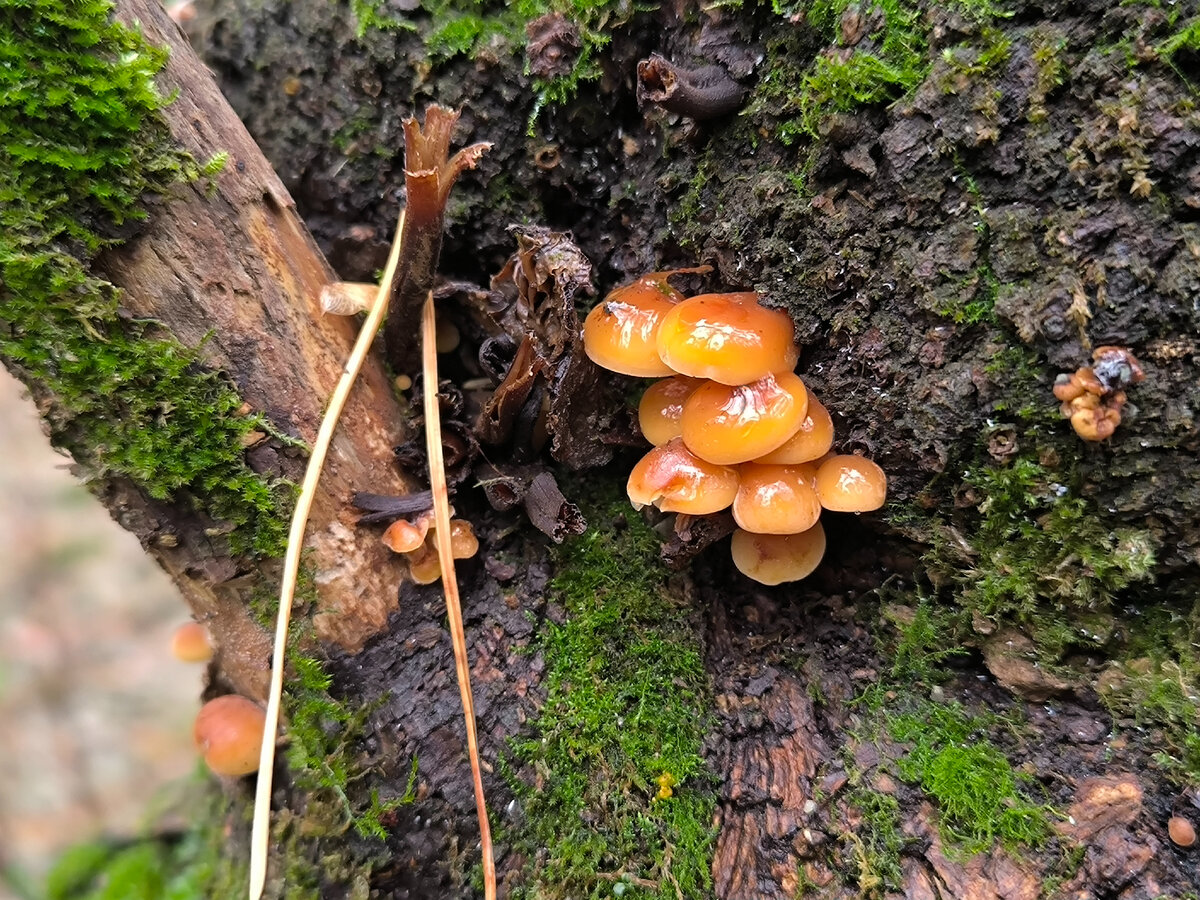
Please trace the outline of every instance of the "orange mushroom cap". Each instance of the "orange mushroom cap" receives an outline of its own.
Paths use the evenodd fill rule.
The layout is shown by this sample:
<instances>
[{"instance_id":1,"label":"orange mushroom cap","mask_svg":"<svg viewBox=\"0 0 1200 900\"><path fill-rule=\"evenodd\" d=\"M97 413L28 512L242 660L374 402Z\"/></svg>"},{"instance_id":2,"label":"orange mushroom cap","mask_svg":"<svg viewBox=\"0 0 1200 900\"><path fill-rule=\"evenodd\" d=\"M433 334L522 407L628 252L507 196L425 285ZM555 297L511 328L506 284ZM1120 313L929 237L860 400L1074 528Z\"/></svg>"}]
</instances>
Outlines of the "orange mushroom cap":
<instances>
[{"instance_id":1,"label":"orange mushroom cap","mask_svg":"<svg viewBox=\"0 0 1200 900\"><path fill-rule=\"evenodd\" d=\"M258 770L266 714L258 704L242 696L230 694L215 698L204 705L199 712L194 723L194 740L210 770L219 775L240 776L254 772Z\"/></svg>"},{"instance_id":2,"label":"orange mushroom cap","mask_svg":"<svg viewBox=\"0 0 1200 900\"><path fill-rule=\"evenodd\" d=\"M755 292L699 295L680 302L666 313L657 336L657 352L664 363L682 374L706 378L728 385L740 385L755 381L768 374L791 372L798 358L793 322L786 313L761 307Z\"/></svg>"},{"instance_id":3,"label":"orange mushroom cap","mask_svg":"<svg viewBox=\"0 0 1200 900\"><path fill-rule=\"evenodd\" d=\"M858 513L877 509L883 506L886 499L887 478L882 469L872 461L856 455L835 455L823 461L817 471L816 488L822 507L833 511Z\"/></svg>"},{"instance_id":4,"label":"orange mushroom cap","mask_svg":"<svg viewBox=\"0 0 1200 900\"><path fill-rule=\"evenodd\" d=\"M703 384L703 380L684 376L678 376L657 381L644 392L638 407L638 419L642 433L651 444L660 446L681 435L680 421L684 402L690 394Z\"/></svg>"},{"instance_id":5,"label":"orange mushroom cap","mask_svg":"<svg viewBox=\"0 0 1200 900\"><path fill-rule=\"evenodd\" d=\"M407 558L410 575L416 584L430 584L441 578L442 573L436 547L432 539L428 540L415 550L407 554Z\"/></svg>"},{"instance_id":6,"label":"orange mushroom cap","mask_svg":"<svg viewBox=\"0 0 1200 900\"><path fill-rule=\"evenodd\" d=\"M816 468L810 465L765 465L751 462L738 466L739 486L732 508L733 517L741 529L759 534L792 534L808 530L818 521L822 508L814 486Z\"/></svg>"},{"instance_id":7,"label":"orange mushroom cap","mask_svg":"<svg viewBox=\"0 0 1200 900\"><path fill-rule=\"evenodd\" d=\"M647 505L654 505L665 512L675 512L693 515L703 515L726 509L733 501L738 489L738 474L733 468L708 462L692 453L677 437L661 447L655 447L634 466L627 483L627 491L631 502L637 510Z\"/></svg>"},{"instance_id":8,"label":"orange mushroom cap","mask_svg":"<svg viewBox=\"0 0 1200 900\"><path fill-rule=\"evenodd\" d=\"M1110 438L1121 421L1120 411L1112 407L1085 407L1074 410L1070 416L1071 425L1079 436L1085 440L1095 442Z\"/></svg>"},{"instance_id":9,"label":"orange mushroom cap","mask_svg":"<svg viewBox=\"0 0 1200 900\"><path fill-rule=\"evenodd\" d=\"M763 584L772 585L803 579L813 572L823 557L826 546L825 534L819 521L808 530L795 534L778 535L772 534L758 534L739 529L733 533L731 552L734 564L744 575Z\"/></svg>"},{"instance_id":10,"label":"orange mushroom cap","mask_svg":"<svg viewBox=\"0 0 1200 900\"><path fill-rule=\"evenodd\" d=\"M588 313L583 328L584 349L590 360L605 368L623 374L640 377L660 377L674 374L672 369L659 358L657 350L657 335L663 319L683 296L663 280L652 274L615 290Z\"/></svg>"},{"instance_id":11,"label":"orange mushroom cap","mask_svg":"<svg viewBox=\"0 0 1200 900\"><path fill-rule=\"evenodd\" d=\"M203 625L197 622L188 622L179 626L172 636L171 645L172 654L181 661L192 663L200 663L209 661L213 655L213 648L208 629Z\"/></svg>"},{"instance_id":12,"label":"orange mushroom cap","mask_svg":"<svg viewBox=\"0 0 1200 900\"><path fill-rule=\"evenodd\" d=\"M792 372L768 375L749 384L733 386L710 382L696 389L685 402L681 418L682 437L688 448L699 457L713 463L731 465L756 459L778 448L797 432L807 415L808 397L802 381Z\"/></svg>"},{"instance_id":13,"label":"orange mushroom cap","mask_svg":"<svg viewBox=\"0 0 1200 900\"><path fill-rule=\"evenodd\" d=\"M807 414L798 431L780 447L753 461L766 464L791 465L817 460L829 451L832 445L834 433L832 420L827 410L810 391L808 397Z\"/></svg>"},{"instance_id":14,"label":"orange mushroom cap","mask_svg":"<svg viewBox=\"0 0 1200 900\"><path fill-rule=\"evenodd\" d=\"M821 516L821 503L815 488L816 467L803 464L799 466L764 466L749 461L738 467L738 496L733 499L733 521L746 532L758 534L797 534L813 527Z\"/></svg>"},{"instance_id":15,"label":"orange mushroom cap","mask_svg":"<svg viewBox=\"0 0 1200 900\"><path fill-rule=\"evenodd\" d=\"M390 524L382 536L382 542L390 549L397 553L408 553L420 547L425 540L431 524L431 516L421 516L414 522L404 519L399 519Z\"/></svg>"},{"instance_id":16,"label":"orange mushroom cap","mask_svg":"<svg viewBox=\"0 0 1200 900\"><path fill-rule=\"evenodd\" d=\"M479 548L479 542L469 521L465 520L455 519L450 522L452 555L454 559L467 559L475 556Z\"/></svg>"}]
</instances>

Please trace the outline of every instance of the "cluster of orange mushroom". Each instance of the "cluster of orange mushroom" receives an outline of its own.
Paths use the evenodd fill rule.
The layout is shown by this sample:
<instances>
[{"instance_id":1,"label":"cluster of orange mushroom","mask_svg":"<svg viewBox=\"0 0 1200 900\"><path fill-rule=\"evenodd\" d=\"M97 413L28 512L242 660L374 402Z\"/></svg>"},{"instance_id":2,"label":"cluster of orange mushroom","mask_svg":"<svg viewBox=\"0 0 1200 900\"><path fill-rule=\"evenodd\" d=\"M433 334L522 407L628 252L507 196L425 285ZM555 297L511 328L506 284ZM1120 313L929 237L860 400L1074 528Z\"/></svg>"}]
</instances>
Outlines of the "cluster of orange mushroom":
<instances>
[{"instance_id":1,"label":"cluster of orange mushroom","mask_svg":"<svg viewBox=\"0 0 1200 900\"><path fill-rule=\"evenodd\" d=\"M1127 399L1125 388L1144 379L1144 372L1134 355L1125 348L1114 346L1101 346L1094 351L1092 366L1081 367L1071 374L1063 373L1057 377L1053 390L1055 397L1061 401L1060 413L1069 419L1076 433L1085 440L1095 442L1104 440L1111 436L1121 421L1121 413Z\"/></svg>"},{"instance_id":2,"label":"cluster of orange mushroom","mask_svg":"<svg viewBox=\"0 0 1200 900\"><path fill-rule=\"evenodd\" d=\"M440 579L442 575L436 544L434 514L431 509L410 518L397 519L383 532L382 541L391 550L406 557L410 576L416 584L430 584ZM450 522L452 553L454 559L472 558L478 551L479 542L469 521L453 518Z\"/></svg>"},{"instance_id":3,"label":"cluster of orange mushroom","mask_svg":"<svg viewBox=\"0 0 1200 900\"><path fill-rule=\"evenodd\" d=\"M655 447L633 467L627 490L636 509L650 504L665 512L700 516L731 508L737 527L732 540L733 561L739 570L756 581L771 585L804 578L816 568L825 552L825 535L819 520L822 510L861 512L880 508L886 499L886 477L878 465L857 455L832 455L833 427L829 413L793 371L799 356L791 320L784 312L763 308L755 292L704 294L686 298L667 282L678 270L648 274L611 292L586 318L583 336L586 354L599 365L625 375L662 378L647 389L637 409L641 430Z\"/></svg>"}]
</instances>

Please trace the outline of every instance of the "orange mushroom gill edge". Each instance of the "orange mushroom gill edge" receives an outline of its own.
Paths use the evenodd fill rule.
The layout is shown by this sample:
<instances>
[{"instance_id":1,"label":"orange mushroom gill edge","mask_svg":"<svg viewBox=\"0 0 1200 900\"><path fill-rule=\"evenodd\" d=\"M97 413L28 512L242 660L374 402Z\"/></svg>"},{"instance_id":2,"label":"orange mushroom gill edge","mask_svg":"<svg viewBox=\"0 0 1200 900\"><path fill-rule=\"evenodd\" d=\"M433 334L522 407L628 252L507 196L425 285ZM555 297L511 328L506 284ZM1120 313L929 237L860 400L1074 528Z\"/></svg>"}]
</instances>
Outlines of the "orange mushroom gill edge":
<instances>
[{"instance_id":1,"label":"orange mushroom gill edge","mask_svg":"<svg viewBox=\"0 0 1200 900\"><path fill-rule=\"evenodd\" d=\"M589 312L582 327L585 353L597 365L615 372L636 377L658 377L674 375L674 371L659 358L657 350L657 336L663 318L682 299L682 295L663 280L655 280L655 275L647 275L630 284L614 290Z\"/></svg>"},{"instance_id":2,"label":"orange mushroom gill edge","mask_svg":"<svg viewBox=\"0 0 1200 900\"><path fill-rule=\"evenodd\" d=\"M653 446L661 446L682 435L680 421L684 402L705 380L685 376L678 376L657 381L644 392L638 407L638 422L643 435Z\"/></svg>"},{"instance_id":3,"label":"orange mushroom gill edge","mask_svg":"<svg viewBox=\"0 0 1200 900\"><path fill-rule=\"evenodd\" d=\"M831 450L834 434L833 422L827 410L810 391L808 397L807 414L798 431L780 447L754 461L758 463L780 465L794 465L819 459Z\"/></svg>"},{"instance_id":4,"label":"orange mushroom gill edge","mask_svg":"<svg viewBox=\"0 0 1200 900\"><path fill-rule=\"evenodd\" d=\"M778 535L770 534L758 534L739 529L734 532L731 545L733 563L744 575L762 584L771 585L800 580L811 574L820 563L826 549L826 538L822 525L818 522L808 530L795 534Z\"/></svg>"},{"instance_id":5,"label":"orange mushroom gill edge","mask_svg":"<svg viewBox=\"0 0 1200 900\"><path fill-rule=\"evenodd\" d=\"M797 363L798 355L791 318L784 312L762 307L755 292L698 295L678 303L664 317L657 335L657 352L663 362L676 372L690 376L708 378L726 385L744 385L770 374L791 371Z\"/></svg>"},{"instance_id":6,"label":"orange mushroom gill edge","mask_svg":"<svg viewBox=\"0 0 1200 900\"><path fill-rule=\"evenodd\" d=\"M208 766L215 774L227 776L242 776L258 770L266 712L256 703L239 695L229 694L212 699L202 707L195 720L193 732L195 742Z\"/></svg>"},{"instance_id":7,"label":"orange mushroom gill edge","mask_svg":"<svg viewBox=\"0 0 1200 900\"><path fill-rule=\"evenodd\" d=\"M879 509L886 501L887 478L882 469L873 461L854 455L835 455L823 461L817 471L816 490L822 506L830 511L859 513Z\"/></svg>"},{"instance_id":8,"label":"orange mushroom gill edge","mask_svg":"<svg viewBox=\"0 0 1200 900\"><path fill-rule=\"evenodd\" d=\"M738 489L738 475L735 469L703 460L688 450L681 439L677 438L662 446L653 448L634 466L627 483L627 491L631 502L636 509L652 504L664 512L674 512L692 515L705 515L726 509L733 501Z\"/></svg>"},{"instance_id":9,"label":"orange mushroom gill edge","mask_svg":"<svg viewBox=\"0 0 1200 900\"><path fill-rule=\"evenodd\" d=\"M749 384L733 386L712 382L702 385L685 401L681 419L682 438L688 449L700 458L716 464L731 465L755 460L779 448L798 431L807 415L808 394L799 377L791 372L765 376Z\"/></svg>"},{"instance_id":10,"label":"orange mushroom gill edge","mask_svg":"<svg viewBox=\"0 0 1200 900\"><path fill-rule=\"evenodd\" d=\"M746 463L738 467L739 485L732 507L733 519L742 530L759 534L793 534L806 531L817 523L822 510L813 482L814 474L813 467L801 464L794 466Z\"/></svg>"}]
</instances>

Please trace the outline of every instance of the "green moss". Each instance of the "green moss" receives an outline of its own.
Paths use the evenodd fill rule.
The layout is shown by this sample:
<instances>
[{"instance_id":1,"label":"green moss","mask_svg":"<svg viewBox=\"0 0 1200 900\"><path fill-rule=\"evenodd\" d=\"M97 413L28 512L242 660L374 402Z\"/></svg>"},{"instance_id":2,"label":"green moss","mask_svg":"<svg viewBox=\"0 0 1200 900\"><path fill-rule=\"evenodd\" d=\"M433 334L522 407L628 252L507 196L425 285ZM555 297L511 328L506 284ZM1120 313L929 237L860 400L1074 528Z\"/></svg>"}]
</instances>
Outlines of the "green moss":
<instances>
[{"instance_id":1,"label":"green moss","mask_svg":"<svg viewBox=\"0 0 1200 900\"><path fill-rule=\"evenodd\" d=\"M350 7L355 23L357 37L362 38L370 31L378 31L415 30L415 26L405 19L400 18L389 12L387 0L350 0Z\"/></svg>"},{"instance_id":2,"label":"green moss","mask_svg":"<svg viewBox=\"0 0 1200 900\"><path fill-rule=\"evenodd\" d=\"M517 784L527 823L512 839L540 858L520 896L527 898L609 897L622 892L626 898L700 896L709 891L714 795L701 755L709 687L700 651L684 610L674 606L664 589L665 573L657 559L658 541L622 501L614 500L585 510L593 527L555 554L559 573L552 590L567 612L567 621L546 627L540 649L546 660L546 701L529 737L514 746L518 759L537 773L537 788ZM630 520L626 528L612 526L615 515Z\"/></svg>"},{"instance_id":3,"label":"green moss","mask_svg":"<svg viewBox=\"0 0 1200 900\"><path fill-rule=\"evenodd\" d=\"M235 550L278 556L283 548L290 488L259 477L244 464L241 438L263 425L257 417L235 415L242 403L229 383L200 366L196 350L185 348L152 322L125 322L119 314L120 292L87 268L98 250L113 246L147 215L145 197L168 194L175 184L215 175L224 159L201 165L173 145L160 112L169 100L159 94L153 78L165 63L165 51L148 45L140 34L111 20L111 3L99 0L63 4L54 0L1 0L0 5L0 357L28 381L37 396L54 398L47 416L53 440L99 476L126 476L157 500L189 495L228 531Z\"/></svg>"},{"instance_id":4,"label":"green moss","mask_svg":"<svg viewBox=\"0 0 1200 900\"><path fill-rule=\"evenodd\" d=\"M1108 525L1087 500L1073 494L1069 485L1060 484L1045 467L1023 456L1006 465L979 467L968 472L966 480L983 499L979 508L982 518L968 539L978 555L971 569L966 572L960 597L967 607L989 617L1028 620L1048 603L1055 610L1094 610L1108 607L1118 592L1134 582L1152 578L1155 559L1155 540L1146 530Z\"/></svg>"},{"instance_id":5,"label":"green moss","mask_svg":"<svg viewBox=\"0 0 1200 900\"><path fill-rule=\"evenodd\" d=\"M181 819L189 825L185 834L142 838L120 845L97 841L74 846L63 852L48 875L45 886L45 900L202 900L208 898L237 896L244 892L247 875L246 866L228 851L223 821L226 802L218 785L205 774L189 787L186 805L180 803Z\"/></svg>"},{"instance_id":6,"label":"green moss","mask_svg":"<svg viewBox=\"0 0 1200 900\"><path fill-rule=\"evenodd\" d=\"M418 763L414 757L407 790L401 795L382 801L377 790L360 791L355 784L364 774L355 749L372 708L369 704L354 711L331 695L332 679L321 660L293 653L290 662L294 674L285 687L288 741L286 758L297 787L310 793L305 831L310 834L337 833L351 824L361 837L385 838L386 834L381 819L399 806L413 802Z\"/></svg>"},{"instance_id":7,"label":"green moss","mask_svg":"<svg viewBox=\"0 0 1200 900\"><path fill-rule=\"evenodd\" d=\"M922 703L915 711L889 717L886 727L895 739L910 743L912 748L895 763L898 776L915 783L936 802L939 812L939 826L943 836L967 852L977 852L999 844L1011 849L1020 846L1039 847L1049 836L1050 807L1029 800L1026 787L1002 752L987 737L986 731L998 721L992 717L968 715L959 704Z\"/></svg>"},{"instance_id":8,"label":"green moss","mask_svg":"<svg viewBox=\"0 0 1200 900\"><path fill-rule=\"evenodd\" d=\"M854 881L862 897L879 896L886 890L897 890L902 886L901 854L909 840L903 835L899 801L894 795L881 793L859 784L847 795L846 803L858 813L857 828L840 833L839 838L855 870Z\"/></svg>"}]
</instances>

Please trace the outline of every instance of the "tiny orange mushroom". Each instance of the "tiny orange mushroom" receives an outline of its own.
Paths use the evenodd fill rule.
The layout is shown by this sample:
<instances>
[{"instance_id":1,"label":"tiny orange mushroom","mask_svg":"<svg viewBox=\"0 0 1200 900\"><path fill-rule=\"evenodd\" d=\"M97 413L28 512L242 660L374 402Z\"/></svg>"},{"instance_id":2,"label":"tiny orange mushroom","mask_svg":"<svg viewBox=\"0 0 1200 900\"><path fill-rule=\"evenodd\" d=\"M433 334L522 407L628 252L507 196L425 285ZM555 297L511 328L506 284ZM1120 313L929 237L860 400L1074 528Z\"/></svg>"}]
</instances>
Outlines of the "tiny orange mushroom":
<instances>
[{"instance_id":1,"label":"tiny orange mushroom","mask_svg":"<svg viewBox=\"0 0 1200 900\"><path fill-rule=\"evenodd\" d=\"M228 694L209 701L199 711L194 724L194 739L206 763L215 774L229 776L242 776L258 770L266 712L256 703L240 695Z\"/></svg>"},{"instance_id":2,"label":"tiny orange mushroom","mask_svg":"<svg viewBox=\"0 0 1200 900\"><path fill-rule=\"evenodd\" d=\"M755 292L698 295L678 303L666 313L657 335L658 356L673 370L689 376L708 378L726 385L744 385L770 374L789 372L795 367L798 357L791 318L784 312L762 307Z\"/></svg>"},{"instance_id":3,"label":"tiny orange mushroom","mask_svg":"<svg viewBox=\"0 0 1200 900\"><path fill-rule=\"evenodd\" d=\"M710 382L695 390L684 403L681 419L682 437L688 448L699 457L713 463L731 465L757 459L777 449L796 433L807 415L808 398L806 389L798 376L788 372L775 375L767 375L751 383L733 386Z\"/></svg>"},{"instance_id":4,"label":"tiny orange mushroom","mask_svg":"<svg viewBox=\"0 0 1200 900\"><path fill-rule=\"evenodd\" d=\"M180 661L192 663L201 663L209 661L212 657L214 650L208 630L205 626L197 622L188 622L178 627L172 636L171 645L172 654Z\"/></svg>"},{"instance_id":5,"label":"tiny orange mushroom","mask_svg":"<svg viewBox=\"0 0 1200 900\"><path fill-rule=\"evenodd\" d=\"M830 511L849 512L865 512L881 508L886 500L887 480L884 471L873 461L854 455L835 455L822 462L817 470L816 489L822 506Z\"/></svg>"},{"instance_id":6,"label":"tiny orange mushroom","mask_svg":"<svg viewBox=\"0 0 1200 900\"><path fill-rule=\"evenodd\" d=\"M738 493L733 502L732 512L737 525L745 531L763 534L792 534L808 530L818 522L822 508L814 486L816 468L810 464L801 464L793 466L746 463L738 467L739 481Z\"/></svg>"},{"instance_id":7,"label":"tiny orange mushroom","mask_svg":"<svg viewBox=\"0 0 1200 900\"><path fill-rule=\"evenodd\" d=\"M665 282L671 272L653 273L612 291L586 317L583 329L584 352L595 363L607 369L635 377L660 377L674 374L672 368L661 360L657 351L657 338L662 320L684 296Z\"/></svg>"},{"instance_id":8,"label":"tiny orange mushroom","mask_svg":"<svg viewBox=\"0 0 1200 900\"><path fill-rule=\"evenodd\" d=\"M826 539L822 525L818 522L809 529L796 534L776 535L758 534L739 529L733 533L731 552L734 564L747 577L766 585L773 585L803 579L813 572L820 563L826 549Z\"/></svg>"},{"instance_id":9,"label":"tiny orange mushroom","mask_svg":"<svg viewBox=\"0 0 1200 900\"><path fill-rule=\"evenodd\" d=\"M767 464L792 465L817 460L829 452L833 442L834 432L832 420L827 410L810 391L808 395L807 414L798 431L781 446L775 450L755 460L755 462Z\"/></svg>"},{"instance_id":10,"label":"tiny orange mushroom","mask_svg":"<svg viewBox=\"0 0 1200 900\"><path fill-rule=\"evenodd\" d=\"M657 381L644 392L638 407L638 421L643 435L653 446L660 446L681 435L681 419L684 402L705 380L685 376L678 376Z\"/></svg>"},{"instance_id":11,"label":"tiny orange mushroom","mask_svg":"<svg viewBox=\"0 0 1200 900\"><path fill-rule=\"evenodd\" d=\"M738 475L736 469L706 461L690 451L681 439L677 438L662 446L653 448L634 467L627 482L628 497L636 510L651 504L666 512L705 515L725 509L733 502L738 490Z\"/></svg>"}]
</instances>

